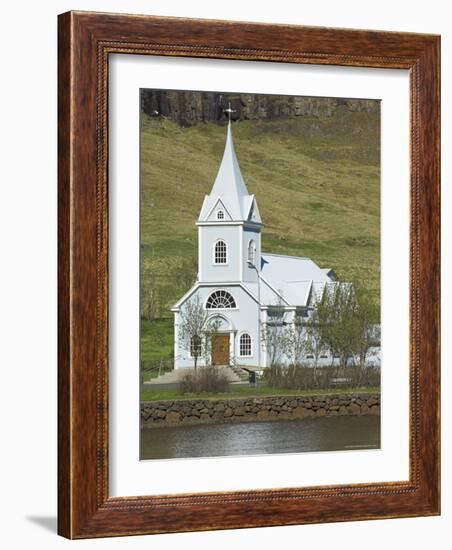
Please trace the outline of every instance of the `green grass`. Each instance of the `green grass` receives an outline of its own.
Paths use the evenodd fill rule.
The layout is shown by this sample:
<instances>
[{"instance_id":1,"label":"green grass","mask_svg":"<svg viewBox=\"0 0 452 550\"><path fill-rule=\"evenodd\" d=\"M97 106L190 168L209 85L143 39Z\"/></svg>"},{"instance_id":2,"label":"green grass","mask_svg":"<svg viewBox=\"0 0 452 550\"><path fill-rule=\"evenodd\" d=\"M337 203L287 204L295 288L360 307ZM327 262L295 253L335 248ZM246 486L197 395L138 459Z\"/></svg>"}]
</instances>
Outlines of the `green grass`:
<instances>
[{"instance_id":1,"label":"green grass","mask_svg":"<svg viewBox=\"0 0 452 550\"><path fill-rule=\"evenodd\" d=\"M170 358L174 348L173 331L173 318L164 318L151 321L141 319L141 360L144 362L157 362L161 359Z\"/></svg>"},{"instance_id":2,"label":"green grass","mask_svg":"<svg viewBox=\"0 0 452 550\"><path fill-rule=\"evenodd\" d=\"M141 392L141 402L148 402L175 400L214 399L212 400L238 398L244 398L268 396L277 396L281 395L288 396L318 396L352 393L367 393L378 394L381 389L377 387L357 388L337 388L313 390L291 390L274 388L266 386L252 387L254 386L232 386L228 392L215 394L207 392L196 394L181 394L174 388L168 388L154 389L144 388Z\"/></svg>"},{"instance_id":3,"label":"green grass","mask_svg":"<svg viewBox=\"0 0 452 550\"><path fill-rule=\"evenodd\" d=\"M333 268L341 280L358 281L373 294L378 304L380 296L380 124L378 112L351 112L343 108L330 117L297 117L285 120L263 121L242 121L233 124L234 144L248 191L256 195L263 222L262 251L310 257L322 267ZM142 360L157 360L162 355L170 358L172 350L172 316L169 308L188 290L175 283L177 274L184 262L197 260L197 229L195 225L205 194L210 192L222 157L226 131L225 126L212 123L201 123L189 128L183 128L168 120L151 119L142 114L141 149L141 248L142 268L151 273L159 289L165 320L142 325Z\"/></svg>"}]
</instances>

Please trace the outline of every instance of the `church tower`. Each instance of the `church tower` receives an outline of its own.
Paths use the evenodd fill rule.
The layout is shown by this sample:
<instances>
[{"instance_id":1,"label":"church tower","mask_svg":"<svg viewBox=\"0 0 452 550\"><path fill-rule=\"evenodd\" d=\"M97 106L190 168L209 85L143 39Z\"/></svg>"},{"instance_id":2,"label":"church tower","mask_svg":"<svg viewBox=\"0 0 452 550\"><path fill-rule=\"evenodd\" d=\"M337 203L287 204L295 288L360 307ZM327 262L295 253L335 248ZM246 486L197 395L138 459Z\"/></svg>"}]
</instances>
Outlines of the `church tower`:
<instances>
[{"instance_id":1,"label":"church tower","mask_svg":"<svg viewBox=\"0 0 452 550\"><path fill-rule=\"evenodd\" d=\"M249 194L241 173L233 143L231 124L229 119L225 148L220 167L210 194L205 196L197 223L198 229L198 283L220 283L257 282L257 271L261 271L261 233L262 223L255 196Z\"/></svg>"}]
</instances>

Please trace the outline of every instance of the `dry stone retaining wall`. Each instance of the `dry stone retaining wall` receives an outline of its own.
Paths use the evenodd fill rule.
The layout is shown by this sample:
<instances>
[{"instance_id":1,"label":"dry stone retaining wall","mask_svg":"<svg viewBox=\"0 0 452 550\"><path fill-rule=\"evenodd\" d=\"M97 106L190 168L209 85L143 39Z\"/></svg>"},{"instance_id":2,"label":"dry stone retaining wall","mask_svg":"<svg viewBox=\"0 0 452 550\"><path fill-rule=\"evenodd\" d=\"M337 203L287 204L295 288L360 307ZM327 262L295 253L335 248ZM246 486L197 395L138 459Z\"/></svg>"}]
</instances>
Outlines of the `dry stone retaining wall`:
<instances>
[{"instance_id":1,"label":"dry stone retaining wall","mask_svg":"<svg viewBox=\"0 0 452 550\"><path fill-rule=\"evenodd\" d=\"M337 395L301 397L295 396L259 397L237 399L177 400L173 401L143 402L141 406L141 424L145 427L154 427L176 425L258 421L263 421L299 419L313 417L355 415L380 415L380 394L339 394Z\"/></svg>"}]
</instances>

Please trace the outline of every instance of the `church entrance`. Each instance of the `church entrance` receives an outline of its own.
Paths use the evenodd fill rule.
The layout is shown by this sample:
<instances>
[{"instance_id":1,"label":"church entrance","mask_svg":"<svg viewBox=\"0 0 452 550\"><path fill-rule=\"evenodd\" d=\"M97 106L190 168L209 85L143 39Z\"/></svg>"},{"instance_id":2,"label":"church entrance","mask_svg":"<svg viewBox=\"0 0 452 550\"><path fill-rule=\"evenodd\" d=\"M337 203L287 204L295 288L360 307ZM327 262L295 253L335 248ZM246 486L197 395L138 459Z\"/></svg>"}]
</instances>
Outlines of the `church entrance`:
<instances>
[{"instance_id":1,"label":"church entrance","mask_svg":"<svg viewBox=\"0 0 452 550\"><path fill-rule=\"evenodd\" d=\"M229 334L216 334L212 336L212 365L229 365L229 347L230 339Z\"/></svg>"}]
</instances>

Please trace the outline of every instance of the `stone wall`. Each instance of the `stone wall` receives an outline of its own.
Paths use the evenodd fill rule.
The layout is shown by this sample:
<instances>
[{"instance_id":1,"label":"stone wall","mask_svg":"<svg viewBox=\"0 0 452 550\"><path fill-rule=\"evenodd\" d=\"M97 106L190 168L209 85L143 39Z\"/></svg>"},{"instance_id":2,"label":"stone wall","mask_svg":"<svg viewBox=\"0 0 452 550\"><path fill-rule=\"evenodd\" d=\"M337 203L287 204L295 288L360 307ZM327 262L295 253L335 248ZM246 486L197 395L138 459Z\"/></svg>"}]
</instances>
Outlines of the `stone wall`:
<instances>
[{"instance_id":1,"label":"stone wall","mask_svg":"<svg viewBox=\"0 0 452 550\"><path fill-rule=\"evenodd\" d=\"M146 427L154 427L184 424L200 424L213 423L284 420L329 416L348 415L380 415L380 394L340 394L336 395L303 397L293 396L259 397L240 399L217 399L146 402L141 403L141 426Z\"/></svg>"}]
</instances>

